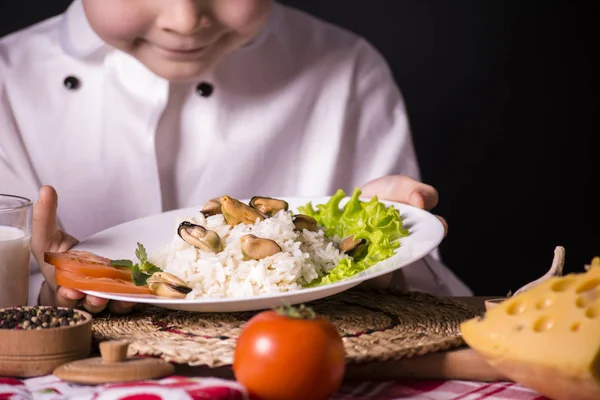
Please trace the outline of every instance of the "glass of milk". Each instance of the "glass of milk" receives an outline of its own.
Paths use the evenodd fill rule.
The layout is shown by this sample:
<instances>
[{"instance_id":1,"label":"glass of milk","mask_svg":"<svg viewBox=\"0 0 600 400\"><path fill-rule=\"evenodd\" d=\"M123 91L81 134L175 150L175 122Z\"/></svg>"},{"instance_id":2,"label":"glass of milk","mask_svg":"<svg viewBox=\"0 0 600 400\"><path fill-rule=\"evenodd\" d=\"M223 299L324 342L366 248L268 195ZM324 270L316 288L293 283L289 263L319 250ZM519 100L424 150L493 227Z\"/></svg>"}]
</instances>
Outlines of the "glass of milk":
<instances>
[{"instance_id":1,"label":"glass of milk","mask_svg":"<svg viewBox=\"0 0 600 400\"><path fill-rule=\"evenodd\" d=\"M0 307L26 306L28 299L29 277L30 245L32 210L33 204L29 199L0 193Z\"/></svg>"}]
</instances>

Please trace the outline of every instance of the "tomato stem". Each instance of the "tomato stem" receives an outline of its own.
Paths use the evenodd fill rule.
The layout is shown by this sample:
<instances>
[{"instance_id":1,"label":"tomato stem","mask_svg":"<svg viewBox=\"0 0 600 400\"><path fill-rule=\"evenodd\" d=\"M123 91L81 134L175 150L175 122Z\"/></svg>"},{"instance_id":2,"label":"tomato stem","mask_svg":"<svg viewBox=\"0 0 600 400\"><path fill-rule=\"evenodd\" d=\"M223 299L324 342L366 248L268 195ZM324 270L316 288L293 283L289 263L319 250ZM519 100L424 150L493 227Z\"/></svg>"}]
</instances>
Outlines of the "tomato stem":
<instances>
[{"instance_id":1,"label":"tomato stem","mask_svg":"<svg viewBox=\"0 0 600 400\"><path fill-rule=\"evenodd\" d=\"M287 304L281 307L280 307L275 310L278 314L291 318L307 320L311 320L317 317L316 313L310 308L302 304L298 308L291 305Z\"/></svg>"}]
</instances>

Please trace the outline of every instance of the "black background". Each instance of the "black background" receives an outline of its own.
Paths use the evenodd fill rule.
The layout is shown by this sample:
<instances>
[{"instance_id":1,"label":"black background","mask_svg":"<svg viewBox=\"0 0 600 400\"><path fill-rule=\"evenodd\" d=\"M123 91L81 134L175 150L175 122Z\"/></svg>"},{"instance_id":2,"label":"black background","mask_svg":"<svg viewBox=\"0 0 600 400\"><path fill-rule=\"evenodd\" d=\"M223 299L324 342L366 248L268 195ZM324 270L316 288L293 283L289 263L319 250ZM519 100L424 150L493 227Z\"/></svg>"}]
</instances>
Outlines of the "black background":
<instances>
[{"instance_id":1,"label":"black background","mask_svg":"<svg viewBox=\"0 0 600 400\"><path fill-rule=\"evenodd\" d=\"M387 59L406 100L424 181L435 186L440 192L440 203L435 211L448 219L451 230L440 248L445 262L479 294L502 295L543 274L550 265L556 244L567 247L567 272L581 271L584 264L600 253L600 198L596 191L599 175L597 62L594 56L598 48L595 24L598 18L598 4L561 0L289 0L282 1L351 30L367 38ZM70 0L0 0L0 36L64 11Z\"/></svg>"}]
</instances>

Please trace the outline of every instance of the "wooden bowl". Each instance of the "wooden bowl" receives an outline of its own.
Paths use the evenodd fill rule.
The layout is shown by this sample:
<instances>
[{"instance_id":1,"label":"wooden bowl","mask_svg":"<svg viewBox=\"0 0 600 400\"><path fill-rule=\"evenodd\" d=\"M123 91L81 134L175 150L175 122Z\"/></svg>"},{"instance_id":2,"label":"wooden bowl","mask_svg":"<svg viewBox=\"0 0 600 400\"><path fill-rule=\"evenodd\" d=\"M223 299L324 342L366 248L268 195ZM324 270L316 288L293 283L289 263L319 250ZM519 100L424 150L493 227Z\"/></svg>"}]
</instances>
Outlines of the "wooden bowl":
<instances>
[{"instance_id":1,"label":"wooden bowl","mask_svg":"<svg viewBox=\"0 0 600 400\"><path fill-rule=\"evenodd\" d=\"M52 373L54 369L63 364L88 357L91 353L92 337L92 316L84 311L74 310L85 318L73 326L67 326L34 330L0 329L0 376L23 377L31 377L47 375ZM44 309L53 307L38 306L38 308ZM22 309L30 309L34 307L18 307ZM64 310L68 309L56 307Z\"/></svg>"}]
</instances>

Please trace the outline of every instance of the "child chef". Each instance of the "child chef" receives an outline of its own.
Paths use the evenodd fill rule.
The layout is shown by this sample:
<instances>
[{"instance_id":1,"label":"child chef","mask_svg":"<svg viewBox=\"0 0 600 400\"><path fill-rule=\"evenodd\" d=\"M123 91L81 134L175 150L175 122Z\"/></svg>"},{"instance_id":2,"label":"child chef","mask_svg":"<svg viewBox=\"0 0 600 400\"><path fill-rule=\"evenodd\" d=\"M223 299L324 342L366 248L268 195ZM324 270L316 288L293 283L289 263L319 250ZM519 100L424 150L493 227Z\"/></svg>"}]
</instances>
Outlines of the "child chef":
<instances>
[{"instance_id":1,"label":"child chef","mask_svg":"<svg viewBox=\"0 0 600 400\"><path fill-rule=\"evenodd\" d=\"M32 269L29 303L54 304L71 307L80 302L92 313L108 307L113 312L128 312L134 304L111 302L55 285L53 268L43 262L43 251L67 251L80 239L123 222L173 209L200 205L224 193L242 199L256 194L280 196L332 195L339 187L350 193L354 187L362 187L365 197L374 195L431 210L437 203L436 189L421 182L404 103L385 60L369 43L354 34L272 0L75 0L65 13L0 39L0 191L35 198L32 251L42 270ZM469 289L433 254L401 271L403 288L441 295L469 295Z\"/></svg>"}]
</instances>

